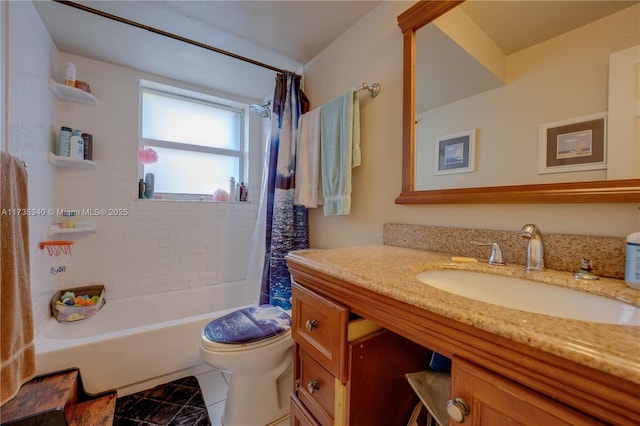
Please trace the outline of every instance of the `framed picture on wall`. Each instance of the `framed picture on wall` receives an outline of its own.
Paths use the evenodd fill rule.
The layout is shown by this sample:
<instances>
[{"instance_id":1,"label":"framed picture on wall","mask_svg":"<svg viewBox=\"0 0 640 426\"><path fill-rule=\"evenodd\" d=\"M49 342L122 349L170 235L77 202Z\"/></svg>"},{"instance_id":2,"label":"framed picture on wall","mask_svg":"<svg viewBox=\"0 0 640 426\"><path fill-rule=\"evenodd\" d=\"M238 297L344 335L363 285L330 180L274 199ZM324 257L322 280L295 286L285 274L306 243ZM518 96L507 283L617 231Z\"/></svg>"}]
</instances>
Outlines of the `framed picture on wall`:
<instances>
[{"instance_id":1,"label":"framed picture on wall","mask_svg":"<svg viewBox=\"0 0 640 426\"><path fill-rule=\"evenodd\" d=\"M603 112L539 125L538 158L538 173L541 174L607 169L606 156L606 137L607 113Z\"/></svg>"},{"instance_id":2,"label":"framed picture on wall","mask_svg":"<svg viewBox=\"0 0 640 426\"><path fill-rule=\"evenodd\" d=\"M476 129L472 129L466 131L437 138L435 146L436 150L435 175L441 175L459 173L475 172L475 153Z\"/></svg>"}]
</instances>

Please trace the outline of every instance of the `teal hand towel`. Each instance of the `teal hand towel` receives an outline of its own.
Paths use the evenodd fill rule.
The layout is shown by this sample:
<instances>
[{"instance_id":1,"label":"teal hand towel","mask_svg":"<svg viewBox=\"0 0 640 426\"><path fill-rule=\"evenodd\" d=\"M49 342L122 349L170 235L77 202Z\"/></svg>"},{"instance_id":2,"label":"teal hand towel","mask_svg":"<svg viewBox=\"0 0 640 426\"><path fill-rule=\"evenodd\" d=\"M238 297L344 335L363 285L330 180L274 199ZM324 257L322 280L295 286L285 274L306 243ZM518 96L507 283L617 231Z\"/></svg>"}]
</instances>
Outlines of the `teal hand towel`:
<instances>
[{"instance_id":1,"label":"teal hand towel","mask_svg":"<svg viewBox=\"0 0 640 426\"><path fill-rule=\"evenodd\" d=\"M359 165L361 161L360 148L360 119L358 95L351 90L334 99L321 107L321 156L322 186L324 202L323 209L325 216L338 215L346 215L350 213L352 184L351 169Z\"/></svg>"}]
</instances>

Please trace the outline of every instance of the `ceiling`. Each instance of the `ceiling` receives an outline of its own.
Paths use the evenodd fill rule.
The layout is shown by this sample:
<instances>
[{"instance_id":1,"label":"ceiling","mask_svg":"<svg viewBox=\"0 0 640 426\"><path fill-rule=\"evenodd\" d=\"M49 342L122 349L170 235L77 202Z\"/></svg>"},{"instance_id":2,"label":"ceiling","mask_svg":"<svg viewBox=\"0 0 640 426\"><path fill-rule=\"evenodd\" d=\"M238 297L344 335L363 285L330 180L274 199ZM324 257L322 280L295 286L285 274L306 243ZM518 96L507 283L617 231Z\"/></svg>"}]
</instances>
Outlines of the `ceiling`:
<instances>
[{"instance_id":1,"label":"ceiling","mask_svg":"<svg viewBox=\"0 0 640 426\"><path fill-rule=\"evenodd\" d=\"M77 3L249 58L282 69L300 72L303 66L364 16L380 4L382 0L333 1L329 0L237 0L233 1L213 0L84 0ZM254 100L261 100L272 96L275 72L134 27L48 0L35 0L33 3L58 50L64 52L164 76ZM508 1L468 0L460 7L507 55L631 5L638 1L591 0L547 1L512 0ZM434 98L432 90L447 87L439 82L434 89L429 87L430 99ZM475 79L461 77L458 81L471 82ZM471 69L473 64L467 63L459 69ZM412 0L406 2L407 8L414 4ZM459 96L449 90L448 96Z\"/></svg>"},{"instance_id":2,"label":"ceiling","mask_svg":"<svg viewBox=\"0 0 640 426\"><path fill-rule=\"evenodd\" d=\"M183 1L114 0L108 1L80 1L76 3L171 33L279 68L299 72L302 67L381 2L380 0L334 1L317 0L285 1L258 0L254 1ZM253 99L263 99L273 94L275 72L147 31L48 0L38 0L33 3L53 41L59 51L145 71Z\"/></svg>"}]
</instances>

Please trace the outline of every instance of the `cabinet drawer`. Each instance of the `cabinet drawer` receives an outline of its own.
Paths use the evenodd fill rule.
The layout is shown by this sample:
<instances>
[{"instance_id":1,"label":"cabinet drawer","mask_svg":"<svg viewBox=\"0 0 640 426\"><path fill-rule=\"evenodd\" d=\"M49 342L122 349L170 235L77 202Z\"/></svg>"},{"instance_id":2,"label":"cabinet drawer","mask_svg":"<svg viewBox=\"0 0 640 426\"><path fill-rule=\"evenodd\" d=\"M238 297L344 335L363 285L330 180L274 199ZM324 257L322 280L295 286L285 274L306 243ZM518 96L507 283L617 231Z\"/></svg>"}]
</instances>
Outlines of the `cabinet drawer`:
<instances>
[{"instance_id":1,"label":"cabinet drawer","mask_svg":"<svg viewBox=\"0 0 640 426\"><path fill-rule=\"evenodd\" d=\"M298 397L303 404L318 421L322 425L328 426L333 424L335 404L335 379L333 375L324 368L312 357L304 350L299 350L300 375L298 393Z\"/></svg>"},{"instance_id":2,"label":"cabinet drawer","mask_svg":"<svg viewBox=\"0 0 640 426\"><path fill-rule=\"evenodd\" d=\"M299 400L296 395L291 395L290 400L290 412L291 426L321 426L313 417Z\"/></svg>"},{"instance_id":3,"label":"cabinet drawer","mask_svg":"<svg viewBox=\"0 0 640 426\"><path fill-rule=\"evenodd\" d=\"M348 313L347 308L293 283L292 288L292 326L293 338L302 348L342 382L346 382L346 352Z\"/></svg>"}]
</instances>

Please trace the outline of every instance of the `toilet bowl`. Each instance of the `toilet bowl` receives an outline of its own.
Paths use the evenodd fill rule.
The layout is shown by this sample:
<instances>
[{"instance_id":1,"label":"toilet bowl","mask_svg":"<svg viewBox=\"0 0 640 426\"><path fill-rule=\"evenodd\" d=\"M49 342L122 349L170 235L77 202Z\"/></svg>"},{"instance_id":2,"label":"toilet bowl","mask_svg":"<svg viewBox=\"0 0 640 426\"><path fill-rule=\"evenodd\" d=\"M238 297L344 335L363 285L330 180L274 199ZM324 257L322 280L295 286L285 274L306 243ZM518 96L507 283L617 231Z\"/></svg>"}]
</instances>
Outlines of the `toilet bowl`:
<instances>
[{"instance_id":1,"label":"toilet bowl","mask_svg":"<svg viewBox=\"0 0 640 426\"><path fill-rule=\"evenodd\" d=\"M281 308L268 305L261 305L238 310L209 322L201 334L200 354L204 362L213 367L231 373L222 421L223 426L264 426L286 415L289 411L289 395L292 390L292 361L293 343L290 327L290 316Z\"/></svg>"}]
</instances>

